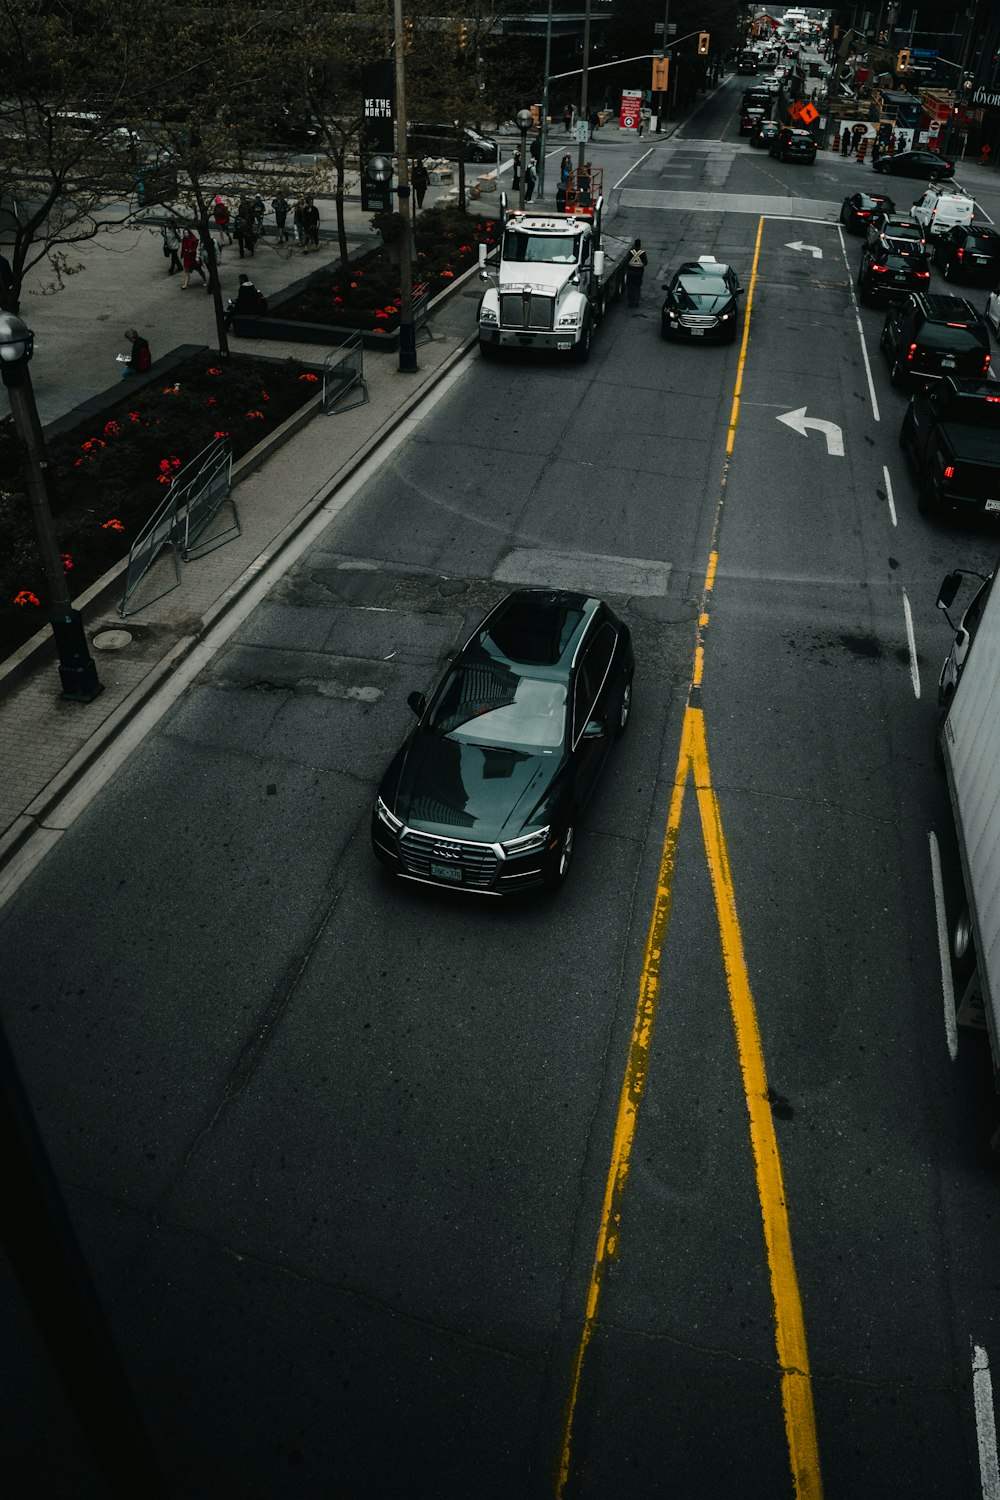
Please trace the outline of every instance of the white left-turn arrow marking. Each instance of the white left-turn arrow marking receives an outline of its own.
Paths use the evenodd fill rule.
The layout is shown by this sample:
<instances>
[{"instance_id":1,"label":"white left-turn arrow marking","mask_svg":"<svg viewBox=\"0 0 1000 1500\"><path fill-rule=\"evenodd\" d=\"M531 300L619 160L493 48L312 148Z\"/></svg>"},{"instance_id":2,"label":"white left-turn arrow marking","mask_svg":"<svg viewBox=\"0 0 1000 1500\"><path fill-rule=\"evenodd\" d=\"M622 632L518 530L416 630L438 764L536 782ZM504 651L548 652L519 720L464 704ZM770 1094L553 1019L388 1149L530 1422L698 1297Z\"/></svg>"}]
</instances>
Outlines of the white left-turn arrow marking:
<instances>
[{"instance_id":1,"label":"white left-turn arrow marking","mask_svg":"<svg viewBox=\"0 0 1000 1500\"><path fill-rule=\"evenodd\" d=\"M830 421L806 416L807 407L803 407L794 411L780 415L776 419L805 437L809 429L820 431L826 436L828 456L844 456L844 449L842 431L838 425Z\"/></svg>"},{"instance_id":2,"label":"white left-turn arrow marking","mask_svg":"<svg viewBox=\"0 0 1000 1500\"><path fill-rule=\"evenodd\" d=\"M822 251L819 247L805 244L800 241L786 243L786 247L798 251L809 251L814 259L818 259L822 258Z\"/></svg>"}]
</instances>

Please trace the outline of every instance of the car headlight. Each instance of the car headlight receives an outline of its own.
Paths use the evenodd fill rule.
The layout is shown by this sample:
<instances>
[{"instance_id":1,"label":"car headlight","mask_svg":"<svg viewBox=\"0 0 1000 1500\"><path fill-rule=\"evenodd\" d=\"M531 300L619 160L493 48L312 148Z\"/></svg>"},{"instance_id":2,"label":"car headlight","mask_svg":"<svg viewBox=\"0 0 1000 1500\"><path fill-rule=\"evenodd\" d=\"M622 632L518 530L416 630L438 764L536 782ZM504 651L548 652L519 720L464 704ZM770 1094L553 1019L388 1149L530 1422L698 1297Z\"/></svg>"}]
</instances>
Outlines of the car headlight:
<instances>
[{"instance_id":1,"label":"car headlight","mask_svg":"<svg viewBox=\"0 0 1000 1500\"><path fill-rule=\"evenodd\" d=\"M576 312L560 315L557 326L560 327L576 327L579 321L579 316Z\"/></svg>"},{"instance_id":2,"label":"car headlight","mask_svg":"<svg viewBox=\"0 0 1000 1500\"><path fill-rule=\"evenodd\" d=\"M496 311L484 307L480 313L480 322L494 324L498 324L498 316Z\"/></svg>"},{"instance_id":3,"label":"car headlight","mask_svg":"<svg viewBox=\"0 0 1000 1500\"><path fill-rule=\"evenodd\" d=\"M718 315L719 321L725 321L730 319L734 315L730 312L725 312Z\"/></svg>"},{"instance_id":4,"label":"car headlight","mask_svg":"<svg viewBox=\"0 0 1000 1500\"><path fill-rule=\"evenodd\" d=\"M551 830L549 825L530 832L517 838L501 844L504 853L509 856L523 855L544 848Z\"/></svg>"},{"instance_id":5,"label":"car headlight","mask_svg":"<svg viewBox=\"0 0 1000 1500\"><path fill-rule=\"evenodd\" d=\"M379 820L394 833L398 832L404 826L402 821L393 814L382 798L377 796L376 809Z\"/></svg>"}]
</instances>

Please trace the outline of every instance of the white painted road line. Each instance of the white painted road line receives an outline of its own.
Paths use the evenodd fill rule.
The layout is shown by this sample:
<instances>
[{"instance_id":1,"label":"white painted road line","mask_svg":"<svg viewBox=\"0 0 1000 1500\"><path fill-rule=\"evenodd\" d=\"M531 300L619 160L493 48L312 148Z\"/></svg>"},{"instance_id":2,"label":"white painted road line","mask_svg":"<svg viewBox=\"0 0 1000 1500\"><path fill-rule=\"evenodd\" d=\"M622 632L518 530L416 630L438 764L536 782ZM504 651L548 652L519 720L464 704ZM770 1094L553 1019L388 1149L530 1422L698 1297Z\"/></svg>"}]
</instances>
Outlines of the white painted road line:
<instances>
[{"instance_id":1,"label":"white painted road line","mask_svg":"<svg viewBox=\"0 0 1000 1500\"><path fill-rule=\"evenodd\" d=\"M627 178L634 171L652 154L652 147L634 163L618 181L613 184L610 191L615 191Z\"/></svg>"},{"instance_id":2,"label":"white painted road line","mask_svg":"<svg viewBox=\"0 0 1000 1500\"><path fill-rule=\"evenodd\" d=\"M932 829L929 835L931 865L942 988L946 1037L949 1055L952 1062L956 1060L958 1052L957 1017L951 968L950 954L939 845Z\"/></svg>"},{"instance_id":3,"label":"white painted road line","mask_svg":"<svg viewBox=\"0 0 1000 1500\"><path fill-rule=\"evenodd\" d=\"M894 503L893 491L889 471L887 466L883 466L884 479L888 506L893 526L897 527L897 518Z\"/></svg>"},{"instance_id":4,"label":"white painted road line","mask_svg":"<svg viewBox=\"0 0 1000 1500\"><path fill-rule=\"evenodd\" d=\"M852 276L850 280L851 295L861 351L867 378L874 422L880 422L880 414L861 319ZM846 243L842 226L838 226L841 246L845 264L850 277L850 265L847 254Z\"/></svg>"},{"instance_id":5,"label":"white painted road line","mask_svg":"<svg viewBox=\"0 0 1000 1500\"><path fill-rule=\"evenodd\" d=\"M910 603L904 588L902 596L909 652L911 678L915 696L919 701L921 694L920 679Z\"/></svg>"},{"instance_id":6,"label":"white painted road line","mask_svg":"<svg viewBox=\"0 0 1000 1500\"><path fill-rule=\"evenodd\" d=\"M972 1365L973 1373L973 1394L979 1456L981 1487L983 1500L1000 1500L1000 1465L998 1459L995 1418L992 1384L987 1353L981 1346L973 1345Z\"/></svg>"}]
</instances>

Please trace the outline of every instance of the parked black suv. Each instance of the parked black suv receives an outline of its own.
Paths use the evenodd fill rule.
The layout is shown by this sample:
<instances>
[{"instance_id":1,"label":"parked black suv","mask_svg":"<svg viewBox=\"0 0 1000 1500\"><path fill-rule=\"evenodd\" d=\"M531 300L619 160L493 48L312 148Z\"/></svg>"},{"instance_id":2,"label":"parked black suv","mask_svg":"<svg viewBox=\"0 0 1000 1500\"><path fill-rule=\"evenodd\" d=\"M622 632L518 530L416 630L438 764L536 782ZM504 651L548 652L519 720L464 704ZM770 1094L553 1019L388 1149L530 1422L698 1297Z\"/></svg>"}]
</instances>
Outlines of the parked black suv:
<instances>
[{"instance_id":1,"label":"parked black suv","mask_svg":"<svg viewBox=\"0 0 1000 1500\"><path fill-rule=\"evenodd\" d=\"M957 226L938 237L934 252L935 264L940 267L946 280L958 279L979 282L993 287L1000 283L1000 233L990 227L975 225L971 226Z\"/></svg>"},{"instance_id":2,"label":"parked black suv","mask_svg":"<svg viewBox=\"0 0 1000 1500\"><path fill-rule=\"evenodd\" d=\"M913 382L926 383L935 382L946 376L986 380L991 360L988 328L984 320L967 300L948 295L914 293L905 302L890 307L882 330L880 345L890 363L892 384L899 386Z\"/></svg>"},{"instance_id":3,"label":"parked black suv","mask_svg":"<svg viewBox=\"0 0 1000 1500\"><path fill-rule=\"evenodd\" d=\"M914 469L917 482L918 507L922 513L942 507L966 515L1000 517L1000 392L992 381L960 380L945 378L932 389L914 394L903 420L899 440Z\"/></svg>"},{"instance_id":4,"label":"parked black suv","mask_svg":"<svg viewBox=\"0 0 1000 1500\"><path fill-rule=\"evenodd\" d=\"M881 236L873 245L866 244L862 250L857 281L859 300L863 303L904 298L911 292L925 291L929 288L930 273L927 255L918 242Z\"/></svg>"}]
</instances>

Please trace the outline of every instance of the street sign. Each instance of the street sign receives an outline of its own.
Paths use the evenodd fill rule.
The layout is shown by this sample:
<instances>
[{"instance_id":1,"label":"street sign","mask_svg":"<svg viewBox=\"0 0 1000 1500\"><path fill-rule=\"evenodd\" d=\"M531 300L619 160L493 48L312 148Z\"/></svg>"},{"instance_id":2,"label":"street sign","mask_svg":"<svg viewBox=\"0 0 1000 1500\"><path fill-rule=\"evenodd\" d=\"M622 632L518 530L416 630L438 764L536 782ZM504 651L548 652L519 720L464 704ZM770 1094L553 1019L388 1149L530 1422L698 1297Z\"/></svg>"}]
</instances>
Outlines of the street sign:
<instances>
[{"instance_id":1,"label":"street sign","mask_svg":"<svg viewBox=\"0 0 1000 1500\"><path fill-rule=\"evenodd\" d=\"M673 22L667 24L667 34L671 36L675 36L677 32L677 24ZM658 22L654 24L654 32L658 35L662 35L664 31L664 22Z\"/></svg>"},{"instance_id":2,"label":"street sign","mask_svg":"<svg viewBox=\"0 0 1000 1500\"><path fill-rule=\"evenodd\" d=\"M619 121L620 127L629 130L638 130L640 120L643 97L642 91L636 90L624 90L622 94Z\"/></svg>"},{"instance_id":3,"label":"street sign","mask_svg":"<svg viewBox=\"0 0 1000 1500\"><path fill-rule=\"evenodd\" d=\"M587 120L577 120L574 127L574 139L578 142L587 142L589 138L589 129Z\"/></svg>"},{"instance_id":4,"label":"street sign","mask_svg":"<svg viewBox=\"0 0 1000 1500\"><path fill-rule=\"evenodd\" d=\"M819 113L815 106L811 103L806 103L801 109L798 116L803 126L807 126L819 118Z\"/></svg>"}]
</instances>

